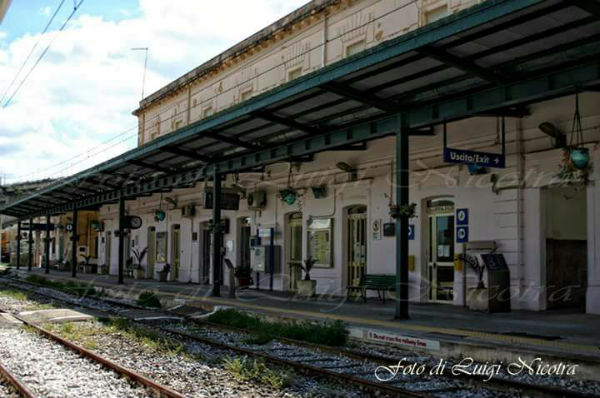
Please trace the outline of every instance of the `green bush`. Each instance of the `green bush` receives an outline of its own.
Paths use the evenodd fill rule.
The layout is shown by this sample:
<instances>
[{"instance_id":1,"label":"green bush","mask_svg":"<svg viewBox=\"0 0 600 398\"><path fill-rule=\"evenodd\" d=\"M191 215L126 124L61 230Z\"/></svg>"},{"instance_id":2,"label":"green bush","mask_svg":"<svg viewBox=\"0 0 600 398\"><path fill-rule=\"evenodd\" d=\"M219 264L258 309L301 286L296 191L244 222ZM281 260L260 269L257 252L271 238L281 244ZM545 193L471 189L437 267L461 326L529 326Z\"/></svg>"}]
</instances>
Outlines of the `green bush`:
<instances>
[{"instance_id":1,"label":"green bush","mask_svg":"<svg viewBox=\"0 0 600 398\"><path fill-rule=\"evenodd\" d=\"M282 370L274 370L268 367L263 361L255 360L250 362L247 357L239 358L223 358L223 367L232 374L234 378L240 381L246 381L253 380L273 387L277 389L281 389L290 385L291 377L290 373Z\"/></svg>"},{"instance_id":2,"label":"green bush","mask_svg":"<svg viewBox=\"0 0 600 398\"><path fill-rule=\"evenodd\" d=\"M98 297L107 295L104 291L99 292L95 290L93 285L90 283L81 283L70 281L64 283L52 280L36 275L30 275L25 280L31 283L51 288L82 297L87 296L96 296Z\"/></svg>"},{"instance_id":3,"label":"green bush","mask_svg":"<svg viewBox=\"0 0 600 398\"><path fill-rule=\"evenodd\" d=\"M347 341L348 333L343 322L337 321L330 323L317 323L304 321L292 322L267 322L255 316L251 315L232 309L226 309L215 312L208 317L208 321L213 323L247 330L253 334L251 338L247 340L247 343L254 344L264 344L275 338L288 338L317 344L321 344L331 346L341 346L345 345Z\"/></svg>"},{"instance_id":4,"label":"green bush","mask_svg":"<svg viewBox=\"0 0 600 398\"><path fill-rule=\"evenodd\" d=\"M163 306L162 305L157 295L152 292L148 291L147 291L140 293L136 302L137 304L146 307L156 308L160 308Z\"/></svg>"}]
</instances>

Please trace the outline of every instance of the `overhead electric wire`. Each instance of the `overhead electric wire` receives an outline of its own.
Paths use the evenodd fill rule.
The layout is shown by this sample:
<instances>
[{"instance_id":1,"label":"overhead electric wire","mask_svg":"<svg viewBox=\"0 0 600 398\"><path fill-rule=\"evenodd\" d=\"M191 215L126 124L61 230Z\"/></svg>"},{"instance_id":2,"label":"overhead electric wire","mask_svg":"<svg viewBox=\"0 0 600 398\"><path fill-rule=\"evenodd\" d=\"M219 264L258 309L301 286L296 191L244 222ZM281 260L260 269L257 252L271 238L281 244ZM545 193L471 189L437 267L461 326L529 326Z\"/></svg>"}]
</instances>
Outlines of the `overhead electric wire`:
<instances>
[{"instance_id":1,"label":"overhead electric wire","mask_svg":"<svg viewBox=\"0 0 600 398\"><path fill-rule=\"evenodd\" d=\"M38 65L48 51L51 46L56 39L58 35L55 35L50 42L42 52L28 72L19 84L3 106L5 109L11 102L33 71ZM68 17L64 22L57 32L63 31L66 26L80 7L84 0L80 0L79 3L75 4L72 11Z\"/></svg>"},{"instance_id":2,"label":"overhead electric wire","mask_svg":"<svg viewBox=\"0 0 600 398\"><path fill-rule=\"evenodd\" d=\"M341 39L344 35L362 28L367 25L384 18L396 12L413 4L417 3L417 0L412 0L407 3L401 5L369 21L356 26L346 31L328 39L323 43L318 44L293 56L293 57L269 68L246 80L237 83L231 87L226 89L223 93L215 94L194 106L190 106L189 110L198 108L215 99L219 96L236 89L251 80L264 75L273 71L277 68L301 57L335 40ZM161 122L171 121L178 116L183 114L187 110L183 110L170 116ZM103 153L119 144L124 142L130 138L128 137L97 153ZM160 116L172 112L169 108L155 115L160 118ZM105 144L117 138L126 134L131 128L104 143ZM144 126L141 132L142 136L153 127ZM52 167L69 164L69 159L56 164ZM64 171L69 169L75 165L84 162L80 161L59 171ZM33 172L26 175L29 176L39 175L39 172ZM83 153L70 159L71 161L83 155ZM358 11L351 15L359 14L361 11ZM10 178L17 179L21 177ZM141 134L138 131L136 134ZM79 5L84 1L82 0Z\"/></svg>"},{"instance_id":3,"label":"overhead electric wire","mask_svg":"<svg viewBox=\"0 0 600 398\"><path fill-rule=\"evenodd\" d=\"M37 48L43 37L54 20L59 11L62 7L65 1L66 0L61 0L60 4L54 12L50 19L41 33L39 38L30 50L30 51L9 85L5 89L1 99L0 98L0 103L4 102L6 96L20 75L23 69L28 62L30 58L33 53Z\"/></svg>"}]
</instances>

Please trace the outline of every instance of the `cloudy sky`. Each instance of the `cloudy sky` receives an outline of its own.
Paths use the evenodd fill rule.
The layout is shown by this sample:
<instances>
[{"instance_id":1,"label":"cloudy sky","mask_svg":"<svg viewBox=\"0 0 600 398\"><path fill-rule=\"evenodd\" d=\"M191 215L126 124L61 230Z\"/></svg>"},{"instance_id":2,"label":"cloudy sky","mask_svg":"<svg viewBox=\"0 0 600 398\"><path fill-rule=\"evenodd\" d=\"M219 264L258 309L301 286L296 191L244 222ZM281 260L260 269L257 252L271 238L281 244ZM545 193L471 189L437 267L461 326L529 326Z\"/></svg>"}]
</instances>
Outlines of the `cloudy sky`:
<instances>
[{"instance_id":1,"label":"cloudy sky","mask_svg":"<svg viewBox=\"0 0 600 398\"><path fill-rule=\"evenodd\" d=\"M14 0L0 26L0 98L6 97L0 105L0 175L6 183L50 177L64 176L91 166L136 146L137 120L131 113L137 106L141 95L144 53L130 50L135 47L150 47L145 94L149 94L222 51L307 2L302 0L85 0L63 32L57 32L73 9L73 0L65 0L47 33L40 35L62 0ZM4 106L40 54L51 41L51 47L9 104ZM14 84L9 86L32 48L39 41L37 47Z\"/></svg>"}]
</instances>

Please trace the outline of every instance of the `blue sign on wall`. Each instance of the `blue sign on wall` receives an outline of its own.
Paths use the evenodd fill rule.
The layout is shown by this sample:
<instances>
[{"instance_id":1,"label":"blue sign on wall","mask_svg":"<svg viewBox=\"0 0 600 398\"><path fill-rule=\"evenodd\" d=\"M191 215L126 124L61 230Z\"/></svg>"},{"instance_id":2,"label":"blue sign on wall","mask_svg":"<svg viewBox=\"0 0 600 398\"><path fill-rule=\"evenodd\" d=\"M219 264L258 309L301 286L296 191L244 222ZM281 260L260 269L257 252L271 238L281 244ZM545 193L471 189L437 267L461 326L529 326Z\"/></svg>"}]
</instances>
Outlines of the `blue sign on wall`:
<instances>
[{"instance_id":1,"label":"blue sign on wall","mask_svg":"<svg viewBox=\"0 0 600 398\"><path fill-rule=\"evenodd\" d=\"M446 147L444 150L444 161L450 163L471 164L475 164L484 167L505 168L505 156L502 154L483 152L478 152Z\"/></svg>"},{"instance_id":2,"label":"blue sign on wall","mask_svg":"<svg viewBox=\"0 0 600 398\"><path fill-rule=\"evenodd\" d=\"M457 209L456 212L456 224L459 225L468 225L468 220L469 216L468 213L468 209L464 208L462 209Z\"/></svg>"},{"instance_id":3,"label":"blue sign on wall","mask_svg":"<svg viewBox=\"0 0 600 398\"><path fill-rule=\"evenodd\" d=\"M458 226L456 229L456 242L459 243L467 243L469 240L468 226Z\"/></svg>"},{"instance_id":4,"label":"blue sign on wall","mask_svg":"<svg viewBox=\"0 0 600 398\"><path fill-rule=\"evenodd\" d=\"M409 224L408 229L408 240L414 240L415 232L415 226L413 224Z\"/></svg>"}]
</instances>

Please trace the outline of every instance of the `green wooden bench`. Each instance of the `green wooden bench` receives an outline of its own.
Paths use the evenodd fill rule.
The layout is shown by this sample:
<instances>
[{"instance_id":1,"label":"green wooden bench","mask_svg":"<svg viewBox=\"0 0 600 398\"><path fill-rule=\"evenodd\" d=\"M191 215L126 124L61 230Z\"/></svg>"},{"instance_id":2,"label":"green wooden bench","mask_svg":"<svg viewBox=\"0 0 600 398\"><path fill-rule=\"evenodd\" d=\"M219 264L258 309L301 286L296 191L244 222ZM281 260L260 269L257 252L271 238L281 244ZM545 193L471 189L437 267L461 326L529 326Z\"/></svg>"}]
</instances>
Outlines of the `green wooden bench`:
<instances>
[{"instance_id":1,"label":"green wooden bench","mask_svg":"<svg viewBox=\"0 0 600 398\"><path fill-rule=\"evenodd\" d=\"M395 275L374 274L366 274L361 277L360 282L358 286L347 286L348 293L355 290L360 290L364 303L367 299L366 294L366 290L376 290L378 295L379 300L385 303L385 297L386 291L395 291L396 277Z\"/></svg>"}]
</instances>

